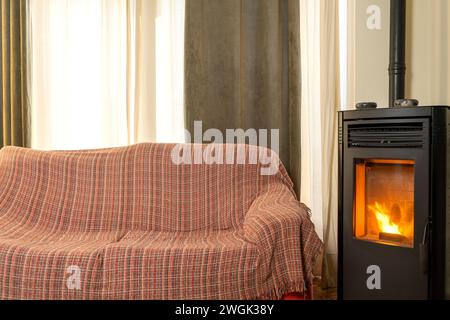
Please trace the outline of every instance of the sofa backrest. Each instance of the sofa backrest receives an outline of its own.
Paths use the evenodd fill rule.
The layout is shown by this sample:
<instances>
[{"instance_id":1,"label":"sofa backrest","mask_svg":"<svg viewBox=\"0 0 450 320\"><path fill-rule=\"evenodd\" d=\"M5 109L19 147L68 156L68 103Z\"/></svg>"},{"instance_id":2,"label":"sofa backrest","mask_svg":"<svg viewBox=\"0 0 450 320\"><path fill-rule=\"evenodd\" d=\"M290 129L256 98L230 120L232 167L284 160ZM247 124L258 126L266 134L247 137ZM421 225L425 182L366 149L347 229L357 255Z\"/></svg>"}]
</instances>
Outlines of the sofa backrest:
<instances>
[{"instance_id":1,"label":"sofa backrest","mask_svg":"<svg viewBox=\"0 0 450 320\"><path fill-rule=\"evenodd\" d=\"M277 162L277 171L271 175L263 175L261 170L268 167L260 163L250 164L250 159L254 152L268 152L262 148L240 145L216 145L212 148L204 145L186 145L180 146L172 144L141 144L127 147L84 151L57 151L49 152L13 147L5 147L0 152L0 213L25 224L61 231L87 232L133 230L185 231L235 228L240 226L249 207L257 195L266 191L271 183L282 183L292 190L292 184L282 164ZM235 160L230 164L217 164L216 154L227 150L235 152ZM200 153L205 157L196 163L195 156ZM247 163L242 164L242 155Z\"/></svg>"}]
</instances>

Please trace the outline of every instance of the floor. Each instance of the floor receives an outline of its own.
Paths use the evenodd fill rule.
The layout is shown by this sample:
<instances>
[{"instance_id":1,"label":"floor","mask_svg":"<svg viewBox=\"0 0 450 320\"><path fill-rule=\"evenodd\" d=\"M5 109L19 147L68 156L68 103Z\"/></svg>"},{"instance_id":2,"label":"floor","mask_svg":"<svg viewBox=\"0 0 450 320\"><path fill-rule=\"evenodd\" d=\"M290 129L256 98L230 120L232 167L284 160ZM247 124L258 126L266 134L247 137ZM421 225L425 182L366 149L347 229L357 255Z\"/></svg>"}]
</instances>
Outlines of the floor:
<instances>
[{"instance_id":1,"label":"floor","mask_svg":"<svg viewBox=\"0 0 450 320\"><path fill-rule=\"evenodd\" d=\"M313 299L316 300L337 300L337 288L327 289L326 290L321 288L320 278L315 278L313 285ZM319 277L322 273L322 262L323 258L321 253L317 259L316 262L313 272L313 274L317 277Z\"/></svg>"},{"instance_id":2,"label":"floor","mask_svg":"<svg viewBox=\"0 0 450 320\"><path fill-rule=\"evenodd\" d=\"M313 300L336 300L337 298L337 290L336 288L328 289L322 289L320 285L320 280L315 280L314 284L313 293Z\"/></svg>"}]
</instances>

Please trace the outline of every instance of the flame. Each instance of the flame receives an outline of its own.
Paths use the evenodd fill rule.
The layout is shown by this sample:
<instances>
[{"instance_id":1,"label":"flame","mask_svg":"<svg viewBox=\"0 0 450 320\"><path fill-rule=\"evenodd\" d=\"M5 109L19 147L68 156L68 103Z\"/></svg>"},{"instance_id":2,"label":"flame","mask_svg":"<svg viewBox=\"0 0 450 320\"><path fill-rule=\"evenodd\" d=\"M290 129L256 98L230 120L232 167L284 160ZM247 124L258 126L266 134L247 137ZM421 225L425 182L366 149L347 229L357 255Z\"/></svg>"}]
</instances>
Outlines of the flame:
<instances>
[{"instance_id":1,"label":"flame","mask_svg":"<svg viewBox=\"0 0 450 320\"><path fill-rule=\"evenodd\" d=\"M385 212L389 212L388 211L385 206L380 204L376 201L374 206L368 205L369 209L371 210L375 213L379 228L381 232L401 235L401 233L398 225L392 222L390 216Z\"/></svg>"}]
</instances>

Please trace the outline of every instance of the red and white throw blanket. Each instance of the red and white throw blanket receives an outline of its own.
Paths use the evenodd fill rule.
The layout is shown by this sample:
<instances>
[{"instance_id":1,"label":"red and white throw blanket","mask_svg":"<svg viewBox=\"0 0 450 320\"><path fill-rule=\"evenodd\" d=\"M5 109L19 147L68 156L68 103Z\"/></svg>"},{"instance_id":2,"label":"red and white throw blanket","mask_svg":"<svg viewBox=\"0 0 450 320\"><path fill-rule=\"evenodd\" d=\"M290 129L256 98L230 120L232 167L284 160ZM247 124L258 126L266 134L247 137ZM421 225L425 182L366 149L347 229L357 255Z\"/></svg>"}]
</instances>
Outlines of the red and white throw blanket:
<instances>
[{"instance_id":1,"label":"red and white throw blanket","mask_svg":"<svg viewBox=\"0 0 450 320\"><path fill-rule=\"evenodd\" d=\"M45 152L13 147L3 148L0 152L0 299L249 299L262 298L277 299L287 292L303 292L312 280L313 263L322 245L309 218L308 209L297 201L293 192L292 183L281 163L275 175L260 175L261 164L178 164L173 161L173 144L141 144L134 146L101 150ZM246 154L255 148L245 146Z\"/></svg>"}]
</instances>

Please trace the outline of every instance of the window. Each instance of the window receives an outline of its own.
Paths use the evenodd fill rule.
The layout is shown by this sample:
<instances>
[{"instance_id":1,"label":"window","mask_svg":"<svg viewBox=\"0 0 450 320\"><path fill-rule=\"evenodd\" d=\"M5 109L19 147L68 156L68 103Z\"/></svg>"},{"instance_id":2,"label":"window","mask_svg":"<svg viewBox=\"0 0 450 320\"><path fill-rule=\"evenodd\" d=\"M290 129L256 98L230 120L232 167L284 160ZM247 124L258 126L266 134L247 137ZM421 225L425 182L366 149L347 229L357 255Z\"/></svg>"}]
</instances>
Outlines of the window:
<instances>
[{"instance_id":1,"label":"window","mask_svg":"<svg viewBox=\"0 0 450 320\"><path fill-rule=\"evenodd\" d=\"M183 102L184 0L107 0L30 0L31 54L32 73L31 86L32 128L32 147L40 149L82 149L120 146L141 142L182 142L184 138Z\"/></svg>"}]
</instances>

